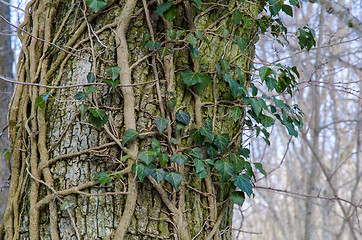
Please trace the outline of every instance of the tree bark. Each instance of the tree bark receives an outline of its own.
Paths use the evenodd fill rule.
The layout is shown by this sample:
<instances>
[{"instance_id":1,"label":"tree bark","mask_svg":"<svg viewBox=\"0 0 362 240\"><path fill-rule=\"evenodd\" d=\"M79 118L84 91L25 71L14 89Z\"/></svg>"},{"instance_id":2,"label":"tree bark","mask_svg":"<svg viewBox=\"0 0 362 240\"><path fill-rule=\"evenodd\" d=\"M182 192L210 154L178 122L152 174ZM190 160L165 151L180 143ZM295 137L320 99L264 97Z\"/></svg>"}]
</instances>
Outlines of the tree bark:
<instances>
[{"instance_id":1,"label":"tree bark","mask_svg":"<svg viewBox=\"0 0 362 240\"><path fill-rule=\"evenodd\" d=\"M210 39L210 48L205 41L199 47L199 63L194 62L184 41L172 41L165 36L166 30L171 28L170 24L155 13L157 4L153 2L132 0L122 1L108 1L107 6L97 13L87 9L83 1L32 1L27 5L25 20L21 27L24 31L18 33L24 47L19 57L18 73L20 82L35 83L54 86L63 86L86 83L90 72L94 73L97 84L111 77L106 74L106 67L120 66L120 86L116 89L102 85L94 92L87 95L85 100L75 100L74 96L84 87L53 89L17 85L11 105L10 121L18 123L11 126L12 162L12 174L5 220L6 239L216 239L231 239L232 205L229 200L230 188L225 184L216 183L220 178L211 172L201 181L192 170L192 162L185 165L167 164L165 170L182 172L184 177L178 191L165 181L157 183L151 176L140 182L131 170L139 149L150 149L152 136L162 143L162 151L169 156L189 149L196 144L188 137L193 126L201 126L203 119L213 119L215 133L227 132L232 136L240 130L240 122L235 122L231 117L221 120L216 117L229 113L229 108L217 103L231 99L231 95L224 82L218 80L214 71L215 64L227 51L228 59L235 59L234 64L242 69L247 80L250 72L250 60L254 55L255 29L235 27L226 9L213 4L202 6L203 15L196 16L199 10L194 6L180 1L176 6L176 17L172 28L185 30L187 34L193 33L192 25ZM180 77L180 71L189 70L209 73L213 80L200 97L188 90ZM241 50L227 42L231 40L211 35L223 27L239 36L243 36L249 43L244 52L244 57L237 57ZM88 122L89 113L80 114L84 102L89 108L106 110L108 121L102 128L98 129ZM171 51L165 55L144 47L143 38L149 32L153 38L162 40ZM180 131L175 131L175 110L188 111L191 116L191 124ZM94 177L101 171L112 171L123 175L102 186ZM158 132L154 122L155 117L168 117L171 121L163 135ZM121 139L127 129L133 129L140 133L139 138L123 146ZM244 4L246 13L255 17L258 6ZM173 97L178 101L174 110L168 110L166 101ZM49 93L43 109L41 97ZM173 144L172 138L178 139L181 143ZM139 84L130 88L129 84Z\"/></svg>"}]
</instances>

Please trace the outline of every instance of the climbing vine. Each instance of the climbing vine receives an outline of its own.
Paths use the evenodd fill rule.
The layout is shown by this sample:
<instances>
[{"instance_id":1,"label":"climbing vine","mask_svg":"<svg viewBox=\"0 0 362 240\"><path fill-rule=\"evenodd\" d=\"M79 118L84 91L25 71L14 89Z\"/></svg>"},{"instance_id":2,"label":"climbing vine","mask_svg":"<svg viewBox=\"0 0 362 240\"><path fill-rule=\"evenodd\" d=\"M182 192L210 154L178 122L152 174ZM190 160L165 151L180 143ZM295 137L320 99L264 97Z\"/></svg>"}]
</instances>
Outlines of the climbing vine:
<instances>
[{"instance_id":1,"label":"climbing vine","mask_svg":"<svg viewBox=\"0 0 362 240\"><path fill-rule=\"evenodd\" d=\"M19 82L37 83L27 90L22 84L18 86L13 99L9 125L12 145L6 156L11 159L12 183L9 194L9 207L5 218L7 237L14 239L19 238L22 215L19 199L23 195L29 202L29 231L30 239L38 239L41 214L40 208L48 204L50 213L50 234L52 239L59 239L58 220L57 208L68 213L75 235L79 240L86 230L79 230L71 210L78 205L75 195L96 196L91 189L96 186L105 187L122 185L121 190L107 193L124 196L113 237L123 240L133 227L132 223L140 197L142 184L150 183L170 214L161 217L169 221L179 239L195 239L205 229L204 240L223 235L222 220L230 209L230 201L241 206L246 196L253 197L253 185L258 171L266 178L267 174L260 162L251 162L247 137L261 137L269 145L270 128L278 121L285 126L291 136L297 137L303 114L297 105L288 105L281 96L291 95L298 90L297 81L299 74L295 66L258 66L253 62L254 46L261 34L269 34L282 45L288 42L287 29L279 18L280 13L293 16L293 7L299 7L300 1L292 0L287 4L279 0L257 1L203 1L199 0L157 1L135 0L117 1L98 0L72 1L52 1L42 4L34 0L29 3L24 23L20 27L19 35L24 46L18 66ZM56 165L67 159L98 153L99 158L112 158L98 152L103 149L115 153L109 168L105 167L93 174L90 179L75 186L64 186L58 178L55 182ZM74 152L61 154L61 144L67 141L67 134L77 123L86 126L85 131L104 135L108 142ZM46 127L62 94L70 95L70 105L76 107L56 140L47 139L54 131ZM85 85L74 91L60 92L50 87L66 84L66 68L74 69L78 61L87 62ZM186 208L196 208L186 199L188 191L193 191L206 201L208 217L196 226L187 225L185 219L192 218ZM310 50L315 44L313 30L306 26L294 34L302 49ZM68 22L72 20L75 27L69 36L63 35ZM116 96L121 96L121 107L110 104ZM53 19L63 19L54 34ZM103 17L108 24L98 26L93 23ZM44 31L37 30L41 21L45 22ZM165 231L163 238L170 239L171 234ZM71 49L71 55L61 49Z\"/></svg>"}]
</instances>

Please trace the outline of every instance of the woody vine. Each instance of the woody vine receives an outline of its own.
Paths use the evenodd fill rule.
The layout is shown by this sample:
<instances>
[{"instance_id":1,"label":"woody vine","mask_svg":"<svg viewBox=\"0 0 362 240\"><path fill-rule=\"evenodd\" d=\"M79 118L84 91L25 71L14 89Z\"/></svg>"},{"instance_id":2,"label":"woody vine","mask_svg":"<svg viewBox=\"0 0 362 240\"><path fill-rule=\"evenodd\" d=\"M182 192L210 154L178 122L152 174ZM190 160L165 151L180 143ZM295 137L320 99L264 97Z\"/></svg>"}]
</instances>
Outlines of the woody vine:
<instances>
[{"instance_id":1,"label":"woody vine","mask_svg":"<svg viewBox=\"0 0 362 240\"><path fill-rule=\"evenodd\" d=\"M279 14L294 15L292 6L299 7L300 2L293 0L286 4L282 1L225 1L221 2L196 0L190 1L141 1L133 0L121 1L91 0L66 2L62 1L49 1L46 5L34 0L28 4L24 23L20 26L19 35L24 47L20 57L18 69L19 81L12 103L9 119L9 132L12 145L5 155L9 160L12 176L9 194L9 206L5 218L6 239L19 239L22 234L24 212L29 212L29 239L40 239L41 209L47 206L49 213L49 226L51 239L60 239L58 210L67 212L75 235L80 240L85 233L78 229L74 208L79 204L76 196L81 195L86 197L97 196L90 190L95 187L114 188L119 185L118 191L107 192L103 195L121 196L124 205L111 238L124 239L129 234L138 200L143 193L139 190L141 184L151 183L169 213L166 218L178 239L209 239L230 236L225 229L229 223L223 223L223 219L230 210L230 202L242 206L246 196L252 197L256 171L267 177L266 172L260 162L251 162L248 138L261 136L269 146L269 129L278 121L285 126L291 136L298 137L297 129L302 127L302 112L297 105L290 106L279 96L292 95L297 89L298 72L296 67L284 65L253 67L254 44L258 41L258 35L268 33L282 44L288 41L286 28L279 18ZM54 177L55 167L60 162L85 155L90 156L99 150L109 153L117 160L92 176L90 180L71 187L62 187ZM108 142L70 153L60 153L60 145L66 140L68 130L74 127L77 121L88 129L104 135ZM53 108L65 90L76 108L56 139L49 140L52 135L49 125ZM187 225L187 191L192 191L207 203L207 217L198 229ZM53 88L65 83L65 70L71 61L75 66L75 61L85 61L90 66L85 78L87 82L80 88ZM313 30L305 26L293 35L298 39L301 49L309 50L315 43ZM63 35L68 20L82 18L70 36ZM107 13L112 21L97 28L92 24ZM130 33L131 25L136 25L135 21L141 21L144 27ZM110 104L116 96L122 99L122 108ZM141 36L141 40L131 43L132 34ZM55 29L52 22L59 17L62 21ZM45 21L44 30L37 29L40 21ZM217 13L218 17L211 21L205 18ZM114 47L107 46L104 33L111 46L114 38ZM137 60L130 55L135 52L139 53ZM163 237L168 239L173 235L167 232ZM121 110L121 124L116 123ZM142 69L146 69L152 74L143 74ZM25 202L29 202L29 208L24 208ZM142 102L152 103L150 108ZM152 233L142 233L150 238ZM66 9L62 13L56 9Z\"/></svg>"}]
</instances>

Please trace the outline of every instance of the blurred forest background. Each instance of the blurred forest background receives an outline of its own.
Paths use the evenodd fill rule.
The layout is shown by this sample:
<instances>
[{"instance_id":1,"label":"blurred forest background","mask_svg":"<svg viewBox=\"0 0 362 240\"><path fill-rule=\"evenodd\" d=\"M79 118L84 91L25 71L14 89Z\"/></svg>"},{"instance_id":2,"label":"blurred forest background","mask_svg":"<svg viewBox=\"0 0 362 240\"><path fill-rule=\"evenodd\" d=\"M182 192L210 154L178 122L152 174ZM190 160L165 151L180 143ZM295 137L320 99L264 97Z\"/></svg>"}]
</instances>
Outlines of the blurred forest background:
<instances>
[{"instance_id":1,"label":"blurred forest background","mask_svg":"<svg viewBox=\"0 0 362 240\"><path fill-rule=\"evenodd\" d=\"M253 162L261 161L268 174L267 180L260 174L256 183L255 198L247 200L243 207L235 206L233 230L235 239L301 239L305 240L328 239L362 239L361 223L362 189L361 185L362 115L362 0L356 0L311 0L302 2L302 8L294 10L294 18L284 15L280 17L291 33L306 24L315 29L317 46L309 52L301 51L291 35L289 44L280 38L282 45L265 35L257 44L257 56L253 65L257 68L263 66L273 67L277 64L296 66L301 74L299 81L299 90L292 99L285 99L293 103L297 103L304 113L304 126L297 139L289 136L283 127L275 126L270 137L270 147L261 139L250 136L250 144ZM16 40L16 30L0 19L0 76L14 79L16 54L21 48ZM17 26L21 21L26 1L0 0L0 15L12 21ZM0 224L6 207L6 198L9 173L6 159L0 155ZM7 125L6 120L8 104L11 98L12 85L0 80L0 133ZM8 145L6 131L4 131L0 143L0 149L6 149ZM339 6L343 14L337 13ZM345 23L352 20L354 24Z\"/></svg>"}]
</instances>

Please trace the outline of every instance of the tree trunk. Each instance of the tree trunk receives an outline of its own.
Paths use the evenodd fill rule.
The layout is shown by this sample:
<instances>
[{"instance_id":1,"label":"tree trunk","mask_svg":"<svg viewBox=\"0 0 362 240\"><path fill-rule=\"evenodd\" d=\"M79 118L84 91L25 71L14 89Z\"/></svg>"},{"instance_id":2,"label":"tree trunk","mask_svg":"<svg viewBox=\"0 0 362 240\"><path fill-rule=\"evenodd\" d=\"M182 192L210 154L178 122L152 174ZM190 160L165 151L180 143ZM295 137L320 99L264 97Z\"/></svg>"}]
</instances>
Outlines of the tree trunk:
<instances>
[{"instance_id":1,"label":"tree trunk","mask_svg":"<svg viewBox=\"0 0 362 240\"><path fill-rule=\"evenodd\" d=\"M31 0L26 9L25 22L20 26L24 31L18 33L23 45L18 64L19 82L55 86L66 86L87 83L92 72L98 84L104 79L111 81L111 75L105 73L108 67L120 66L120 86L114 89L108 85L100 85L96 91L86 94L85 99L75 95L79 92L90 91L92 87L75 87L52 89L37 86L17 85L11 105L10 113L12 154L11 179L5 223L6 239L222 239L231 239L232 205L229 200L230 186L219 182L219 176L213 174L212 169L204 179L200 180L193 170L191 161L183 166L168 162L164 169L170 172L181 172L184 177L177 191L166 181L157 182L150 176L141 181L137 178L131 168L140 149L149 149L153 137L160 141L162 152L170 156L176 153L187 152L195 144L188 136L194 127L200 128L205 119L212 119L214 133L228 133L233 136L240 131L240 122L235 122L231 117L219 118L230 111L223 103L232 99L226 83L216 78L215 65L221 58L236 59L233 63L244 71L244 79L249 79L250 61L254 56L255 29L233 25L232 16L227 9L214 4L202 5L202 15L192 2L180 1L175 7L176 15L173 25L155 13L157 5L154 1L109 1L106 7L95 13L85 6L84 1L47 0L43 1ZM212 80L200 97L186 87L180 76L181 71L208 72ZM196 28L211 42L198 40L198 60L194 59L185 40L187 34L194 34ZM225 28L231 33L245 38L248 43L242 57L237 57L240 51L235 44L230 44L231 39L222 38L219 31ZM90 123L92 117L89 111L83 115L83 106L96 110L104 110L108 117L107 123L98 129ZM180 130L176 130L175 111L187 111L191 116L191 124ZM156 117L169 118L170 123L161 135L153 122ZM179 40L172 41L164 34L170 28L187 31ZM104 171L121 174L100 185L95 176ZM135 129L139 134L137 139L123 144L121 139L127 129ZM163 41L162 47L155 50L144 46L144 38L149 32L151 41ZM255 18L257 6L244 4L245 13ZM176 102L175 108L167 108L167 101L174 98ZM169 51L162 55L163 47L167 47Z\"/></svg>"}]
</instances>

